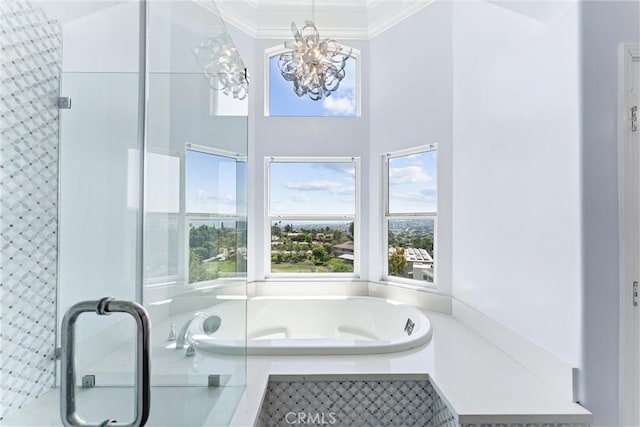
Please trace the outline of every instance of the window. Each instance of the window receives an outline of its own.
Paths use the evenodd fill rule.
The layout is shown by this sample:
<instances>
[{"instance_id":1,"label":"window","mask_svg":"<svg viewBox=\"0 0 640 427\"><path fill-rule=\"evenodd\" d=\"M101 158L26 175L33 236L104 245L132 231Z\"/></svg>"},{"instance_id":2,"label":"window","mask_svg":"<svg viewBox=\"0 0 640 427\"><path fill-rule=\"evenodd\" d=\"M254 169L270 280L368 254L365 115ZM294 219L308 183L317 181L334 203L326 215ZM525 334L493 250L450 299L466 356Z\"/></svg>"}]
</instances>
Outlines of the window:
<instances>
[{"instance_id":1,"label":"window","mask_svg":"<svg viewBox=\"0 0 640 427\"><path fill-rule=\"evenodd\" d=\"M345 77L336 91L329 96L320 101L314 101L306 97L299 97L294 93L292 82L283 79L278 64L279 55L286 50L281 46L277 46L266 51L265 59L267 64L267 68L265 87L265 116L282 116L313 117L326 116L349 117L360 117L360 52L356 49L352 49L352 56L347 61L345 67ZM345 46L346 50L350 48Z\"/></svg>"},{"instance_id":2,"label":"window","mask_svg":"<svg viewBox=\"0 0 640 427\"><path fill-rule=\"evenodd\" d=\"M436 249L437 221L437 145L430 145L384 155L385 187L386 270L385 278L389 280L425 285L434 285L436 281Z\"/></svg>"},{"instance_id":3,"label":"window","mask_svg":"<svg viewBox=\"0 0 640 427\"><path fill-rule=\"evenodd\" d=\"M224 153L204 147L190 146L185 153L185 199L186 235L188 240L186 265L189 284L222 278L238 277L246 274L246 222L243 209L244 203L239 190L242 184L242 161L230 154Z\"/></svg>"},{"instance_id":4,"label":"window","mask_svg":"<svg viewBox=\"0 0 640 427\"><path fill-rule=\"evenodd\" d=\"M266 158L265 163L266 189L266 213L265 270L268 275L284 275L288 274L354 276L359 272L358 216L359 208L359 158Z\"/></svg>"}]
</instances>

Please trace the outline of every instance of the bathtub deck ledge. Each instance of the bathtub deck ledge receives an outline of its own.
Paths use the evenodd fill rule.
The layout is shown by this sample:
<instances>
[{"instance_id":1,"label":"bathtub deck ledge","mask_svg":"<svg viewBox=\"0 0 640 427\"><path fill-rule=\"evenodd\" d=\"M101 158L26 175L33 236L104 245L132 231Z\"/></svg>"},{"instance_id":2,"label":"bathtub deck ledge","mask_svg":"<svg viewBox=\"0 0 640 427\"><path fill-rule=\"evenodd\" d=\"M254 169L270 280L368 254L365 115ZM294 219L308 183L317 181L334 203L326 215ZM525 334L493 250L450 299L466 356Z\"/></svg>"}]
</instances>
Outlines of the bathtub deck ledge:
<instances>
[{"instance_id":1,"label":"bathtub deck ledge","mask_svg":"<svg viewBox=\"0 0 640 427\"><path fill-rule=\"evenodd\" d=\"M531 372L450 315L425 311L433 325L433 336L430 342L418 348L398 353L362 355L324 356L249 356L247 362L247 385L231 422L232 426L255 426L270 376L312 376L319 379L323 375L355 376L370 375L384 375L390 378L406 378L406 374L415 374L416 379L423 379L426 375L457 418L459 425L510 423L540 423L567 424L571 426L588 426L591 418L590 412L578 404L572 402Z\"/></svg>"}]
</instances>

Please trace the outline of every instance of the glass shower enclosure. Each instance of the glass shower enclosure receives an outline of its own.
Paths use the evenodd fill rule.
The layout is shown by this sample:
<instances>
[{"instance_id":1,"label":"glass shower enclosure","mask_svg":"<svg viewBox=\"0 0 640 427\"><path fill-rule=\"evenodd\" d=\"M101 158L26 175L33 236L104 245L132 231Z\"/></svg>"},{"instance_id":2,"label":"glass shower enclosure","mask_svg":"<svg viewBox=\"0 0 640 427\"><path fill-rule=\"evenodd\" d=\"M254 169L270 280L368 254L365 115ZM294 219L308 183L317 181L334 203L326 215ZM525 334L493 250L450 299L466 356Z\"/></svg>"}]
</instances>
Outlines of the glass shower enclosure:
<instances>
[{"instance_id":1,"label":"glass shower enclosure","mask_svg":"<svg viewBox=\"0 0 640 427\"><path fill-rule=\"evenodd\" d=\"M2 235L2 307L0 360L2 391L0 425L61 425L69 404L59 385L70 387L80 424L140 425L144 417L153 426L229 425L246 383L246 237L247 85L245 68L213 1L103 1L99 2L8 0L1 5L2 61L2 214L0 224ZM72 364L68 360L65 315L80 305L88 309L75 320ZM219 339L220 346L198 347L198 333ZM140 356L149 362L146 378L141 372ZM139 308L145 322L129 315Z\"/></svg>"}]
</instances>

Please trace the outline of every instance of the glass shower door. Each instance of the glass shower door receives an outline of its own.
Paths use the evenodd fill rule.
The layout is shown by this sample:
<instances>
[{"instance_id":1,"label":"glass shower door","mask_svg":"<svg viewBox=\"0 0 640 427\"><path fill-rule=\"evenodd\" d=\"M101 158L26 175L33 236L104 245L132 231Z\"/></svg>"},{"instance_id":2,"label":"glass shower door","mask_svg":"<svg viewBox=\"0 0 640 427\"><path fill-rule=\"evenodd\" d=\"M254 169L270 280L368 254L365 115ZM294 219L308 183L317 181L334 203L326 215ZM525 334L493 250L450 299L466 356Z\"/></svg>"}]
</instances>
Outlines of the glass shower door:
<instances>
[{"instance_id":1,"label":"glass shower door","mask_svg":"<svg viewBox=\"0 0 640 427\"><path fill-rule=\"evenodd\" d=\"M10 223L3 214L3 231L13 227L12 257L2 259L1 273L15 276L14 285L20 292L2 300L12 315L3 317L2 353L11 351L11 357L3 360L3 398L0 407L0 426L60 426L60 380L68 365L61 362L61 324L70 307L88 300L100 312L97 301L105 297L142 304L150 317L151 413L147 426L228 425L244 389L246 373L246 169L247 135L246 102L237 102L238 93L217 84L235 75L227 60L213 64L222 52L234 52L235 71L244 69L212 1L89 2L80 9L75 2L13 0L2 3L1 30L15 38L0 43L15 59L1 64L12 78L1 82L17 106L2 127L2 155L11 154L10 185L2 189L13 215ZM73 388L78 415L97 426L110 419L127 424L135 419L137 322L124 313L84 312L77 317Z\"/></svg>"},{"instance_id":2,"label":"glass shower door","mask_svg":"<svg viewBox=\"0 0 640 427\"><path fill-rule=\"evenodd\" d=\"M61 111L60 216L60 319L70 305L80 300L94 300L107 296L142 303L151 317L151 405L150 426L227 425L244 390L246 371L246 190L247 116L237 98L223 94L204 71L195 51L213 38L230 41L215 11L190 2L149 3L149 32L145 143L140 140L139 73L63 73L60 96L69 97L73 108ZM125 315L98 316L88 313L78 323L77 362L78 410L85 418L99 422L110 418L125 422L133 419L135 410L136 324ZM195 17L211 33L206 37L192 31Z\"/></svg>"},{"instance_id":3,"label":"glass shower door","mask_svg":"<svg viewBox=\"0 0 640 427\"><path fill-rule=\"evenodd\" d=\"M151 425L228 425L244 388L246 364L246 232L245 167L246 117L217 117L209 114L210 89L207 79L198 74L162 74L150 76L147 150L144 161L144 222L140 228L141 159L137 131L137 73L64 73L61 78L61 94L71 99L72 108L60 111L60 185L59 320L74 303L108 296L127 301L137 300L137 267L143 266L143 302L151 318ZM82 417L95 423L113 419L123 422L135 418L136 324L132 318L118 312L106 317L85 312L78 320L76 337L77 409ZM195 115L170 112L168 121L160 120L172 92L195 99L198 95L207 106L197 127L192 122ZM197 328L207 317L219 319L217 329L206 334L207 345L198 346ZM235 148L212 144L219 138L238 144ZM165 134L167 122L174 129Z\"/></svg>"},{"instance_id":4,"label":"glass shower door","mask_svg":"<svg viewBox=\"0 0 640 427\"><path fill-rule=\"evenodd\" d=\"M138 204L140 181L136 166L139 153L138 130L138 73L62 73L60 80L60 96L70 99L70 107L59 110L60 130L59 176L58 261L58 347L61 347L62 318L72 305L84 301L95 301L107 296L124 301L136 301L140 203ZM79 414L88 421L97 422L112 419L122 422L134 420L134 403L136 322L123 312L100 317L94 313L83 313L78 317L75 335L76 406ZM57 374L59 386L65 364L61 360Z\"/></svg>"}]
</instances>

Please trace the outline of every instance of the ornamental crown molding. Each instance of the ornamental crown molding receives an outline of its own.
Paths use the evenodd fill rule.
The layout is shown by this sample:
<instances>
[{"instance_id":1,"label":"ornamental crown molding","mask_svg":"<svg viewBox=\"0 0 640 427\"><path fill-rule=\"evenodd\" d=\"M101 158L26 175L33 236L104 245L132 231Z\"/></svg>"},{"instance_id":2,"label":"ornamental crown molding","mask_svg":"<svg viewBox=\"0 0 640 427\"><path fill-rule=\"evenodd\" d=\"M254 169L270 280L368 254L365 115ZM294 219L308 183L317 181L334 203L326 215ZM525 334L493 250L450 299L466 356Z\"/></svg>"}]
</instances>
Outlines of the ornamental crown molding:
<instances>
[{"instance_id":1,"label":"ornamental crown molding","mask_svg":"<svg viewBox=\"0 0 640 427\"><path fill-rule=\"evenodd\" d=\"M323 0L317 2L315 9L315 22L321 34L340 40L368 40L375 37L406 19L431 4L435 0ZM217 0L217 7L224 20L255 39L288 39L291 35L290 22L295 22L301 25L305 19L311 19L311 3L297 0Z\"/></svg>"}]
</instances>

